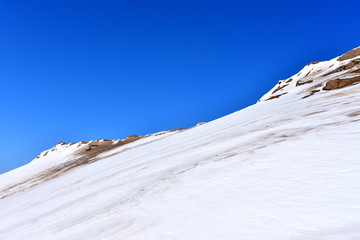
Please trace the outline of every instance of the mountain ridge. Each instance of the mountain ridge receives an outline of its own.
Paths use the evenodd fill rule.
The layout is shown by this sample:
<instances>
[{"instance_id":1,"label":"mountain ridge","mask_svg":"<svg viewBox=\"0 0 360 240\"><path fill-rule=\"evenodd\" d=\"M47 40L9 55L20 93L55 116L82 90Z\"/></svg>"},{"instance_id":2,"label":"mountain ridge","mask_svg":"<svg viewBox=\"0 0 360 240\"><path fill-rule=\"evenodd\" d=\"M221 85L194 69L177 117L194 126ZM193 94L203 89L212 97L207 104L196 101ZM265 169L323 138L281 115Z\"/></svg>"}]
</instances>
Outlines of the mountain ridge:
<instances>
[{"instance_id":1,"label":"mountain ridge","mask_svg":"<svg viewBox=\"0 0 360 240\"><path fill-rule=\"evenodd\" d=\"M0 235L7 240L27 239L31 240L106 239L150 240L167 239L175 240L204 239L212 240L227 239L231 240L326 239L339 240L360 238L360 165L359 161L360 151L360 84L352 84L328 91L322 90L331 79L326 76L314 77L336 70L336 65L329 70L328 63L311 64L286 86L274 93L278 86L262 97L262 101L236 112L194 128L144 137L132 136L126 144L110 149L106 149L112 141L102 140L70 146L61 143L55 146L56 149L22 167L0 176L0 219ZM331 73L331 77L354 76L345 67L357 57L337 63L343 70ZM306 97L312 90L320 90L314 94ZM97 151L103 143L105 151ZM284 92L280 97L268 99Z\"/></svg>"},{"instance_id":2,"label":"mountain ridge","mask_svg":"<svg viewBox=\"0 0 360 240\"><path fill-rule=\"evenodd\" d=\"M357 47L342 55L334 58L328 61L318 61L309 63L301 70L296 74L287 79L279 81L270 91L260 98L259 102L266 101L278 98L289 93L295 93L305 98L309 97L315 94L321 94L321 92L333 90L345 87L360 81L360 47Z\"/></svg>"},{"instance_id":3,"label":"mountain ridge","mask_svg":"<svg viewBox=\"0 0 360 240\"><path fill-rule=\"evenodd\" d=\"M301 90L299 94L307 93L301 98L306 98L325 90L327 91L341 88L360 81L360 46L359 46L340 56L334 58L328 61L316 61L308 64L296 74L285 80L281 80L267 93L262 96L258 101L259 102L266 101L278 98L289 93L286 91L291 82L296 82L295 87L306 85L308 85L305 90ZM91 140L90 142L84 141L67 143L65 142L60 142L52 148L44 151L39 154L36 159L46 156L50 152L56 150L58 146L70 146L75 145L79 147L86 144L86 150L89 151L92 149L91 144L98 142L105 142L110 143L115 147L119 145L122 141L128 142L129 138L137 140L141 138L150 136L154 134L163 134L167 132L187 130L184 128L180 128L176 129L167 130L157 133L142 135L133 134L123 139L114 140L104 139ZM349 75L349 73L356 73L351 77L342 79L334 77L345 74ZM323 81L313 81L319 76L327 76ZM311 76L313 72L317 72L315 76ZM202 121L195 126L204 124ZM339 62L336 66L333 62ZM323 65L320 69L318 64ZM307 72L304 77L303 72ZM326 69L327 66L330 69ZM134 140L130 140L131 143Z\"/></svg>"}]
</instances>

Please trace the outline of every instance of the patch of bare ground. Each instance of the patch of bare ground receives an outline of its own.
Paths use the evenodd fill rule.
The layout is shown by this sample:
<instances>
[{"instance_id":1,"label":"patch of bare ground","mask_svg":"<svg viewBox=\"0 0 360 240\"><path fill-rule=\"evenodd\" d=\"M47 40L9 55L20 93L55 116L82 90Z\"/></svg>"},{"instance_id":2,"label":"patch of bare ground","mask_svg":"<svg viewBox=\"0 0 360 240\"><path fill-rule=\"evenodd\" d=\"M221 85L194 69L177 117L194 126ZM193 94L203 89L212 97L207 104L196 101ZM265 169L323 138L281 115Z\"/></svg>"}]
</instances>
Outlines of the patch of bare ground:
<instances>
[{"instance_id":1,"label":"patch of bare ground","mask_svg":"<svg viewBox=\"0 0 360 240\"><path fill-rule=\"evenodd\" d=\"M166 131L168 132L181 131L186 129L184 128L176 128L178 129L173 129Z\"/></svg>"},{"instance_id":2,"label":"patch of bare ground","mask_svg":"<svg viewBox=\"0 0 360 240\"><path fill-rule=\"evenodd\" d=\"M360 116L360 111L357 111L347 114L348 117L353 117Z\"/></svg>"},{"instance_id":3,"label":"patch of bare ground","mask_svg":"<svg viewBox=\"0 0 360 240\"><path fill-rule=\"evenodd\" d=\"M285 85L284 85L280 87L279 87L272 92L272 94L273 94L288 86L288 84L287 84Z\"/></svg>"},{"instance_id":4,"label":"patch of bare ground","mask_svg":"<svg viewBox=\"0 0 360 240\"><path fill-rule=\"evenodd\" d=\"M344 70L347 70L352 68L360 63L360 60L354 60L352 61L345 66Z\"/></svg>"},{"instance_id":5,"label":"patch of bare ground","mask_svg":"<svg viewBox=\"0 0 360 240\"><path fill-rule=\"evenodd\" d=\"M278 98L281 96L285 95L287 93L282 93L284 94L280 94L278 95L272 96L265 101L267 101Z\"/></svg>"},{"instance_id":6,"label":"patch of bare ground","mask_svg":"<svg viewBox=\"0 0 360 240\"><path fill-rule=\"evenodd\" d=\"M304 82L300 80L298 82L297 80L296 86L299 86L311 83L314 81L312 80L304 81Z\"/></svg>"},{"instance_id":7,"label":"patch of bare ground","mask_svg":"<svg viewBox=\"0 0 360 240\"><path fill-rule=\"evenodd\" d=\"M343 79L337 79L328 81L324 87L323 86L323 90L328 90L326 91L342 88L348 86L355 83L360 82L360 76L358 76L356 77L349 78Z\"/></svg>"},{"instance_id":8,"label":"patch of bare ground","mask_svg":"<svg viewBox=\"0 0 360 240\"><path fill-rule=\"evenodd\" d=\"M322 87L322 83L318 83L320 84L317 84L309 88L308 90L317 90Z\"/></svg>"},{"instance_id":9,"label":"patch of bare ground","mask_svg":"<svg viewBox=\"0 0 360 240\"><path fill-rule=\"evenodd\" d=\"M0 199L7 197L21 191L32 188L42 183L55 178L66 173L75 168L92 163L101 159L96 157L100 154L111 150L115 148L135 141L139 139L145 137L138 135L132 135L128 137L115 143L109 140L102 141L98 140L91 142L87 147L82 149L75 153L75 157L78 156L78 158L66 162L50 168L34 176L27 180L13 185L3 190L0 194Z\"/></svg>"},{"instance_id":10,"label":"patch of bare ground","mask_svg":"<svg viewBox=\"0 0 360 240\"><path fill-rule=\"evenodd\" d=\"M321 90L313 90L311 91L310 92L310 93L302 98L303 99L307 98L311 96L320 91Z\"/></svg>"},{"instance_id":11,"label":"patch of bare ground","mask_svg":"<svg viewBox=\"0 0 360 240\"><path fill-rule=\"evenodd\" d=\"M0 199L3 199L12 195L16 193L25 191L64 174L76 168L81 166L90 164L108 157L99 157L99 155L114 149L121 146L134 142L140 139L148 137L149 135L145 136L137 135L131 135L124 139L117 141L113 141L105 139L93 141L89 142L87 146L78 150L74 155L75 159L66 162L55 166L48 169L24 181L16 183L4 189L0 193ZM182 131L187 129L180 128L182 129L173 129L166 132ZM118 152L111 154L110 156L117 154L124 151L128 150L132 148L126 148Z\"/></svg>"},{"instance_id":12,"label":"patch of bare ground","mask_svg":"<svg viewBox=\"0 0 360 240\"><path fill-rule=\"evenodd\" d=\"M320 61L315 61L313 62L312 62L306 65L308 66L322 62Z\"/></svg>"},{"instance_id":13,"label":"patch of bare ground","mask_svg":"<svg viewBox=\"0 0 360 240\"><path fill-rule=\"evenodd\" d=\"M317 92L317 90L320 90L323 86L323 84L321 83L314 85L300 92L300 94L306 93L307 94L313 94Z\"/></svg>"},{"instance_id":14,"label":"patch of bare ground","mask_svg":"<svg viewBox=\"0 0 360 240\"><path fill-rule=\"evenodd\" d=\"M360 55L360 47L356 48L344 54L337 59L338 61L342 61L350 59L356 57Z\"/></svg>"},{"instance_id":15,"label":"patch of bare ground","mask_svg":"<svg viewBox=\"0 0 360 240\"><path fill-rule=\"evenodd\" d=\"M91 159L96 157L100 154L111 150L115 148L135 141L140 139L144 137L145 136L137 135L131 135L124 139L114 143L110 140L98 140L90 142L88 144L87 148L79 150L79 151L75 153L75 155L79 155L83 158Z\"/></svg>"}]
</instances>

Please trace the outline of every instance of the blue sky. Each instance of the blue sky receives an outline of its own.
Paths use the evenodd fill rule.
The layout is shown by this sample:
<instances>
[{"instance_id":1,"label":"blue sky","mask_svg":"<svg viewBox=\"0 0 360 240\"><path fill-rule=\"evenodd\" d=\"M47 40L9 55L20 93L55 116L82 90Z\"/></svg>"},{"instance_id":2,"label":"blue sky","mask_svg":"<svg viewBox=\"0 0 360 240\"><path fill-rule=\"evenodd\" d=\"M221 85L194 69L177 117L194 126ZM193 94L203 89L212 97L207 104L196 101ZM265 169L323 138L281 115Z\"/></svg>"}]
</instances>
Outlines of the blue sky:
<instances>
[{"instance_id":1,"label":"blue sky","mask_svg":"<svg viewBox=\"0 0 360 240\"><path fill-rule=\"evenodd\" d=\"M296 73L309 62L330 59L360 45L360 35L357 16L360 5L358 1L335 2L323 1L175 1L140 1L136 0L122 1L99 0L95 1L38 1L0 0L0 110L1 114L0 123L0 174L30 162L42 151L52 147L59 141L74 142L103 138L118 139L133 134L146 134L174 128L189 127L201 121L210 121L253 104L279 80L287 78Z\"/></svg>"}]
</instances>

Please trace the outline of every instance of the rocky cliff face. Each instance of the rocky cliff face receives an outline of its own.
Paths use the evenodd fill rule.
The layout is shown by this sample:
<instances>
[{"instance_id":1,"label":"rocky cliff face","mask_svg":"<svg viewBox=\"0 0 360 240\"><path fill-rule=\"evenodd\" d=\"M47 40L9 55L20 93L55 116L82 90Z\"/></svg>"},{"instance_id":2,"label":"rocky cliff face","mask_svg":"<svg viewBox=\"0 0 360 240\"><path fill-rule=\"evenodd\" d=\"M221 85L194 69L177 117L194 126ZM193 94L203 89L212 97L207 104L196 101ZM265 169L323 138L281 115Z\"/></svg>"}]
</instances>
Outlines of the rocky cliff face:
<instances>
[{"instance_id":1,"label":"rocky cliff face","mask_svg":"<svg viewBox=\"0 0 360 240\"><path fill-rule=\"evenodd\" d=\"M350 85L360 83L360 46L340 56L328 61L313 62L304 67L300 72L287 79L279 81L277 85L261 98L259 101L266 101L278 98L291 93L298 95L301 98L308 98L315 94L321 94L324 92L342 88Z\"/></svg>"}]
</instances>

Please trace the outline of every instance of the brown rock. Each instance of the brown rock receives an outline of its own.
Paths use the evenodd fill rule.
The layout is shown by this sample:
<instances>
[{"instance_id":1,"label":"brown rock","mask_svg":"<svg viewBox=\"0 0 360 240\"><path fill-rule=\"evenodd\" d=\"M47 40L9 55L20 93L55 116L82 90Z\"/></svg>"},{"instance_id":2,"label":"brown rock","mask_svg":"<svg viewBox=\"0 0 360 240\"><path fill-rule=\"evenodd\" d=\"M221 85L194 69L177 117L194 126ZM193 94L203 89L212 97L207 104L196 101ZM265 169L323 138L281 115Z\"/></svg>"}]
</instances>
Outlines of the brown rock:
<instances>
[{"instance_id":1,"label":"brown rock","mask_svg":"<svg viewBox=\"0 0 360 240\"><path fill-rule=\"evenodd\" d=\"M115 148L137 140L143 137L138 135L131 135L131 139L127 138L122 141L118 141L116 144L111 141L105 141L99 142L95 144L90 143L88 147L84 149L81 149L74 154L79 157L49 168L45 170L40 173L35 175L29 179L27 179L23 182L15 183L7 188L0 192L0 199L2 199L12 195L18 192L30 189L40 184L48 181L66 173L77 167L85 165L90 164L103 159L103 157L99 157L99 155L108 151L115 149ZM43 157L47 155L48 151L43 155ZM88 143L83 141L82 143Z\"/></svg>"},{"instance_id":2,"label":"brown rock","mask_svg":"<svg viewBox=\"0 0 360 240\"><path fill-rule=\"evenodd\" d=\"M359 47L357 48L356 48L346 53L338 58L338 61L342 61L350 59L360 55L360 47Z\"/></svg>"},{"instance_id":3,"label":"brown rock","mask_svg":"<svg viewBox=\"0 0 360 240\"><path fill-rule=\"evenodd\" d=\"M289 85L287 84L285 85L284 85L281 87L279 87L272 92L272 94L273 94L286 87L287 86Z\"/></svg>"},{"instance_id":4,"label":"brown rock","mask_svg":"<svg viewBox=\"0 0 360 240\"><path fill-rule=\"evenodd\" d=\"M345 66L344 70L347 70L354 67L356 65L360 63L360 61L359 60L356 60L352 61Z\"/></svg>"},{"instance_id":5,"label":"brown rock","mask_svg":"<svg viewBox=\"0 0 360 240\"><path fill-rule=\"evenodd\" d=\"M302 98L303 99L307 98L311 96L320 91L321 90L312 90L310 93Z\"/></svg>"},{"instance_id":6,"label":"brown rock","mask_svg":"<svg viewBox=\"0 0 360 240\"><path fill-rule=\"evenodd\" d=\"M356 82L360 82L360 76L358 76L356 77L344 79L337 79L328 81L323 89L324 90L332 90L342 88L350 85Z\"/></svg>"},{"instance_id":7,"label":"brown rock","mask_svg":"<svg viewBox=\"0 0 360 240\"><path fill-rule=\"evenodd\" d=\"M314 81L312 80L310 80L303 82L302 83L300 79L298 82L297 80L296 86L299 86L311 83Z\"/></svg>"},{"instance_id":8,"label":"brown rock","mask_svg":"<svg viewBox=\"0 0 360 240\"><path fill-rule=\"evenodd\" d=\"M307 65L307 66L319 63L320 62L322 61L314 61L316 62L312 62Z\"/></svg>"},{"instance_id":9,"label":"brown rock","mask_svg":"<svg viewBox=\"0 0 360 240\"><path fill-rule=\"evenodd\" d=\"M185 128L178 128L174 129L168 130L168 132L172 132L177 131L185 130Z\"/></svg>"},{"instance_id":10,"label":"brown rock","mask_svg":"<svg viewBox=\"0 0 360 240\"><path fill-rule=\"evenodd\" d=\"M266 100L266 101L278 98L281 96L287 94L285 93L281 94L278 95L272 96Z\"/></svg>"},{"instance_id":11,"label":"brown rock","mask_svg":"<svg viewBox=\"0 0 360 240\"><path fill-rule=\"evenodd\" d=\"M134 135L131 135L125 138L125 140L130 142L133 141L137 140L143 137L140 135L132 134Z\"/></svg>"}]
</instances>

